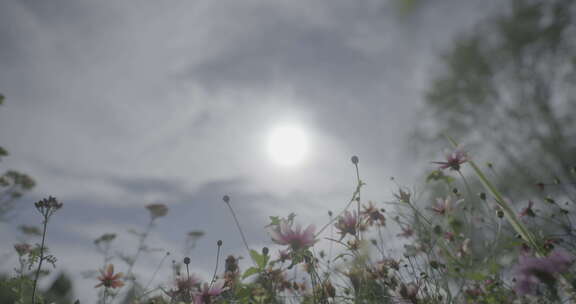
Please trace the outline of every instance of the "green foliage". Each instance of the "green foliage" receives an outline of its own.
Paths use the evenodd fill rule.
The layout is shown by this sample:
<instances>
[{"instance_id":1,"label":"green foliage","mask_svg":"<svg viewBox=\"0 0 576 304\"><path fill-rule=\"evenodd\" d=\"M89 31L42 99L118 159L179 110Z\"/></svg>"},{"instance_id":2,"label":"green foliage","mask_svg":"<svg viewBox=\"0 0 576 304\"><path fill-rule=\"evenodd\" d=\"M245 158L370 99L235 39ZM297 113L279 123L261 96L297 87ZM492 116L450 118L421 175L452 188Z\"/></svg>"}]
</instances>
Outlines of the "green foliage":
<instances>
[{"instance_id":1,"label":"green foliage","mask_svg":"<svg viewBox=\"0 0 576 304\"><path fill-rule=\"evenodd\" d=\"M576 150L575 138L576 134L576 102L574 98L574 89L576 82L576 46L573 42L573 34L576 28L574 16L574 0L517 0L511 1L510 9L486 20L473 29L460 35L453 45L443 56L443 68L433 80L425 97L426 111L417 132L414 151L430 152L438 147L439 140L447 133L472 146L477 154L490 157L497 170L494 183L503 189L524 192L515 194L525 197L537 193L537 187L527 187L538 183L539 179L552 180L557 176L564 182L553 189L559 192L575 187L566 182L569 178L569 172Z\"/></svg>"},{"instance_id":2,"label":"green foliage","mask_svg":"<svg viewBox=\"0 0 576 304\"><path fill-rule=\"evenodd\" d=\"M446 183L447 184L451 184L454 180L454 178L450 176L444 174L444 172L440 170L434 170L436 171L432 171L428 176L427 175L426 182L437 181L442 181Z\"/></svg>"},{"instance_id":3,"label":"green foliage","mask_svg":"<svg viewBox=\"0 0 576 304\"><path fill-rule=\"evenodd\" d=\"M8 155L8 153L4 148L0 147L0 159L1 161L2 157L4 157Z\"/></svg>"},{"instance_id":4,"label":"green foliage","mask_svg":"<svg viewBox=\"0 0 576 304\"><path fill-rule=\"evenodd\" d=\"M64 273L60 273L56 278L51 285L43 294L44 299L48 303L56 303L69 304L73 303L72 292L72 282L70 278Z\"/></svg>"},{"instance_id":5,"label":"green foliage","mask_svg":"<svg viewBox=\"0 0 576 304\"><path fill-rule=\"evenodd\" d=\"M25 193L31 190L35 185L34 180L29 176L14 170L9 170L0 176L0 221L6 221L8 213L13 209L15 201ZM0 162L3 157L8 156L8 151L2 147L0 147ZM0 94L0 106L4 101L4 96Z\"/></svg>"},{"instance_id":6,"label":"green foliage","mask_svg":"<svg viewBox=\"0 0 576 304\"><path fill-rule=\"evenodd\" d=\"M328 253L313 246L308 248L293 248L289 245L277 256L272 255L266 246L261 251L249 250L250 264L243 272L236 256L227 257L223 271L212 280L202 283L190 272L190 258L184 259L185 273L179 263L174 263L175 282L153 287L143 285L133 271L135 263L141 253L154 253L145 242L154 225L154 217L142 232L135 230L131 232L140 241L134 255L113 255L126 263L126 277L116 277L120 270L101 271L100 276L91 278L100 282L100 303L190 303L196 295L214 304L229 303L251 304L256 303L278 304L289 303L329 304L334 303L432 303L531 303L532 296L520 293L515 280L524 280L515 270L522 261L519 256L529 254L544 259L560 241L546 230L551 226L550 219L535 211L531 216L535 221L541 218L547 229L522 221L487 175L472 160L462 162L462 170L473 168L484 185L484 190L478 184L469 185L467 196L457 189L467 178L453 170L436 170L428 175L426 186L442 186L443 194L434 207L423 206L416 195L400 185L394 201L387 204L398 209L385 212L403 231L395 237L404 241L395 247L389 245L393 239L383 239L383 231L392 228L382 222L368 220L383 215L384 209L355 198L361 212L356 220L364 227L335 240L330 234L324 238L340 248ZM20 265L14 277L5 277L2 283L0 299L12 303L29 304L31 291L35 285L34 268L42 261L53 264L55 260L44 244L33 246L20 244L15 247ZM558 281L573 282L572 261L551 268L539 269L529 283L538 303L551 303L572 299L572 291ZM36 304L72 302L71 280L61 273L47 289L38 293ZM104 257L104 264L108 265L112 259L112 243L116 238L116 233L105 233L94 241L96 248ZM295 214L291 213L288 217L270 216L271 226L294 224ZM576 237L563 236L563 248L572 248L570 256L576 260ZM506 216L499 217L496 212L484 212L480 205L492 201ZM36 203L37 207L61 207L53 197ZM27 225L20 230L30 237L38 237L39 228ZM549 196L553 204L541 201L549 206L558 206L557 197ZM570 217L570 213L562 212L559 207L555 216ZM338 230L347 222L339 220L339 225L328 223ZM47 275L46 268L39 272L40 280ZM557 263L550 259L539 264ZM489 194L474 195L482 190ZM539 251L540 243L547 251ZM543 272L548 281L541 280ZM299 231L291 230L295 237ZM47 219L42 230L46 229Z\"/></svg>"},{"instance_id":7,"label":"green foliage","mask_svg":"<svg viewBox=\"0 0 576 304\"><path fill-rule=\"evenodd\" d=\"M12 210L17 199L21 198L24 194L32 189L36 183L30 176L13 170L9 170L0 176L0 221L5 221L9 212Z\"/></svg>"},{"instance_id":8,"label":"green foliage","mask_svg":"<svg viewBox=\"0 0 576 304\"><path fill-rule=\"evenodd\" d=\"M408 14L412 12L417 8L421 1L419 0L396 0L396 2L402 14Z\"/></svg>"},{"instance_id":9,"label":"green foliage","mask_svg":"<svg viewBox=\"0 0 576 304\"><path fill-rule=\"evenodd\" d=\"M141 230L127 230L136 238L137 246L132 254L117 253L112 246L117 233L104 233L94 241L95 248L103 257L103 267L89 276L98 286L99 303L153 303L270 304L299 303L322 304L422 303L426 304L455 303L568 303L576 301L576 246L571 205L576 203L570 194L544 193L538 197L538 206L532 202L522 208L509 201L491 162L483 169L462 153L456 165L445 166L426 175L424 192L440 198L434 203L427 197L400 185L390 201L378 204L362 200L360 194L363 183L360 178L357 156L352 157L358 184L342 212L330 218L320 231L293 229L295 214L291 212L287 217L271 216L268 230L282 228L282 241L274 240L285 247L275 256L266 246L259 252L250 248L241 234L250 258L245 270L241 270L240 257L229 255L225 260L224 270L218 268L222 244L219 240L214 277L203 281L193 273L194 265L189 257L171 264L175 275L172 280L153 287L154 277L169 254L164 255L153 276L143 284L141 276L136 275L136 263L142 254L153 254L158 252L146 242L158 218L166 216L168 208L160 204L147 205L151 221ZM50 254L45 242L48 220L62 205L53 196L35 203L36 209L42 214L42 226L21 225L20 230L26 239L42 237L41 244L20 243L15 245L18 265L11 276L0 276L0 303L36 304L59 303L72 303L72 281L63 273L57 275L46 290L39 290L39 281L46 280L49 267L42 268L43 261L56 267L56 257ZM449 94L443 95L442 88L473 96L475 105L482 105L498 95L493 82L482 83L495 72L492 60L481 51L487 47L480 36L474 36L474 40L464 41L449 59L451 69L462 73L463 85L450 81L439 85L439 96L429 99L447 103L455 111L467 112L467 104L461 104ZM496 22L508 40L515 42L505 50L518 54L541 39L531 33L540 25L531 21L541 8L528 5L529 9L518 16L521 27L516 23ZM16 199L34 186L34 181L26 175L9 170L0 180L5 196ZM201 230L187 232L185 252L192 250L197 239L205 235ZM576 184L576 175L572 171L570 177L553 177L551 185ZM454 148L460 148L454 140L446 136ZM518 0L519 9L527 4ZM471 60L479 61L471 65L466 64ZM308 245L294 246L299 241ZM232 212L227 195L225 201ZM475 175L465 175L467 169ZM354 217L348 210L356 210Z\"/></svg>"},{"instance_id":10,"label":"green foliage","mask_svg":"<svg viewBox=\"0 0 576 304\"><path fill-rule=\"evenodd\" d=\"M286 220L287 222L292 223L296 215L295 213L291 213L285 218L284 218L277 216L269 216L270 222L266 227L271 227L280 225L280 224L282 220Z\"/></svg>"},{"instance_id":11,"label":"green foliage","mask_svg":"<svg viewBox=\"0 0 576 304\"><path fill-rule=\"evenodd\" d=\"M245 279L256 274L260 274L264 272L266 269L270 256L266 254L260 254L254 250L250 250L250 255L255 264L257 266L248 268L242 275L242 279Z\"/></svg>"}]
</instances>

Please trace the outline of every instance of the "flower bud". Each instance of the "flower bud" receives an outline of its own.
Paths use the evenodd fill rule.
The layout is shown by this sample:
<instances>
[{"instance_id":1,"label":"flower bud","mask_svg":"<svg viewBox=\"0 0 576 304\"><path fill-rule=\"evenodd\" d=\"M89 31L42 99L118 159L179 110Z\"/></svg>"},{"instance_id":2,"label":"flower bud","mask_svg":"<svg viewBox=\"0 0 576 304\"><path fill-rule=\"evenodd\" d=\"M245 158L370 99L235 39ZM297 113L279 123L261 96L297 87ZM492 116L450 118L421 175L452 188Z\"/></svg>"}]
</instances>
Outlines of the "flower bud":
<instances>
[{"instance_id":1,"label":"flower bud","mask_svg":"<svg viewBox=\"0 0 576 304\"><path fill-rule=\"evenodd\" d=\"M359 163L359 159L358 157L354 155L354 156L351 157L351 162L355 165L357 165Z\"/></svg>"}]
</instances>

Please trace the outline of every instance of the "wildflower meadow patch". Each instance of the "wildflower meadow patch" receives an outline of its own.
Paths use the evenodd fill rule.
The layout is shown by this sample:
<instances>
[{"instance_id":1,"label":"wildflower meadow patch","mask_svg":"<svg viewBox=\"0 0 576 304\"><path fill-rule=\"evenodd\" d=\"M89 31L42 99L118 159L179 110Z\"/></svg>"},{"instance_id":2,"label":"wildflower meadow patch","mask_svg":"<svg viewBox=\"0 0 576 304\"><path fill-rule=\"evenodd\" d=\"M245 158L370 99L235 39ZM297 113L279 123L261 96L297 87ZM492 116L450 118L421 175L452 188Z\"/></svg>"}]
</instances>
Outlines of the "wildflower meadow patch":
<instances>
[{"instance_id":1,"label":"wildflower meadow patch","mask_svg":"<svg viewBox=\"0 0 576 304\"><path fill-rule=\"evenodd\" d=\"M574 203L569 192L541 200L535 198L522 204L513 204L492 182L481 166L452 139L447 138L456 150L446 155L446 160L432 162L438 167L428 175L426 184L440 186L441 192L419 193L399 185L391 201L374 202L361 200L361 194L366 185L361 178L359 157L353 156L351 161L356 180L352 196L337 214L330 213L325 223L301 223L296 214L270 216L270 224L264 227L276 248L254 248L242 228L242 220L235 212L233 199L226 194L222 200L234 221L235 227L246 251L222 258L220 254L223 241L217 241L214 272L211 278L202 278L196 274L189 256L172 265L173 275L171 280L153 285L146 284L134 275L137 260L148 250L148 236L159 219L170 216L168 207L162 204L146 205L150 221L143 231L135 232L139 244L132 255L116 256L110 252L117 235L108 233L94 240L96 251L103 256L103 265L91 284L99 291L97 303L184 303L193 304L228 303L515 303L571 303L576 301L576 280L573 267L576 249L570 205ZM56 268L67 261L58 261L49 251L50 223L66 205L52 197L35 202L39 216L40 227L27 226L27 230L41 237L41 244L18 243L13 245L19 265L9 276L3 278L3 298L14 303L66 303L73 300L56 299L39 287L39 282L50 271L46 264ZM333 246L334 250L326 251L326 244ZM563 206L555 202L566 200ZM218 262L224 259L223 268ZM247 259L241 266L240 259Z\"/></svg>"}]
</instances>

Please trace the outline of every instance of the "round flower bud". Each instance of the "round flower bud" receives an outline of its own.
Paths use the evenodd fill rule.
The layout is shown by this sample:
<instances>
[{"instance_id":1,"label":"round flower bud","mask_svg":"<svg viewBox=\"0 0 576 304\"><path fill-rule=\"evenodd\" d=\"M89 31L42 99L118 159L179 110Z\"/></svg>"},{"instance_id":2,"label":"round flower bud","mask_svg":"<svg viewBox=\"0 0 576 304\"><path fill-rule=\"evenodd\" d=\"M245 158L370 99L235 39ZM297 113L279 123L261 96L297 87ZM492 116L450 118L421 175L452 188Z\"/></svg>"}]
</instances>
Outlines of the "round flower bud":
<instances>
[{"instance_id":1,"label":"round flower bud","mask_svg":"<svg viewBox=\"0 0 576 304\"><path fill-rule=\"evenodd\" d=\"M189 257L185 257L183 261L185 263L183 264L189 265L190 263L190 258Z\"/></svg>"},{"instance_id":2,"label":"round flower bud","mask_svg":"<svg viewBox=\"0 0 576 304\"><path fill-rule=\"evenodd\" d=\"M359 163L359 159L358 157L354 155L354 156L351 157L351 162L355 165L357 165Z\"/></svg>"},{"instance_id":3,"label":"round flower bud","mask_svg":"<svg viewBox=\"0 0 576 304\"><path fill-rule=\"evenodd\" d=\"M219 247L222 246L223 242L222 240L218 240L217 242L217 246Z\"/></svg>"},{"instance_id":4,"label":"round flower bud","mask_svg":"<svg viewBox=\"0 0 576 304\"><path fill-rule=\"evenodd\" d=\"M231 198L227 195L225 195L223 196L223 200L225 203L229 203L230 199Z\"/></svg>"}]
</instances>

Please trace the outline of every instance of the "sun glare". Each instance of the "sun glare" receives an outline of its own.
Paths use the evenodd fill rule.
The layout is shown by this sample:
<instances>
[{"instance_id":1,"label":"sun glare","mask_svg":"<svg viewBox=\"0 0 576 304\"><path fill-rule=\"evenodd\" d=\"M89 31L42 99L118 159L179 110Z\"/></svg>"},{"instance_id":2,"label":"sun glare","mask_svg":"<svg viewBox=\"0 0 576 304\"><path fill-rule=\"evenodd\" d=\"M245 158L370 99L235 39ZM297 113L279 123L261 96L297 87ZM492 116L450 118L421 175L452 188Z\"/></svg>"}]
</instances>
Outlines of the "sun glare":
<instances>
[{"instance_id":1,"label":"sun glare","mask_svg":"<svg viewBox=\"0 0 576 304\"><path fill-rule=\"evenodd\" d=\"M297 126L289 125L284 126L280 126L273 129L270 133L268 140L268 152L273 162L279 165L288 167L297 165L305 159L308 149L307 136L303 129Z\"/></svg>"}]
</instances>

